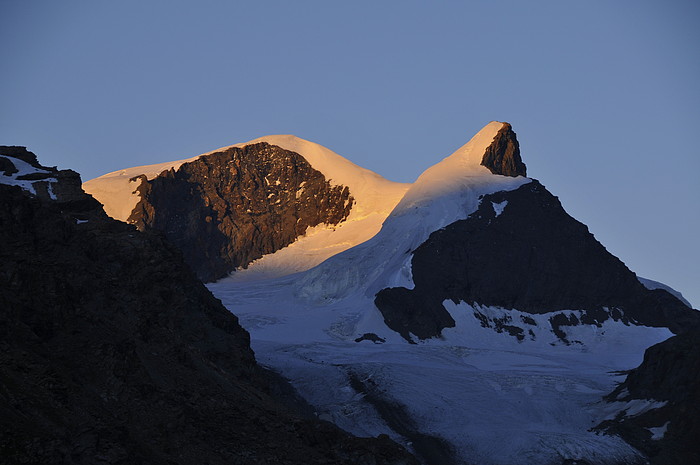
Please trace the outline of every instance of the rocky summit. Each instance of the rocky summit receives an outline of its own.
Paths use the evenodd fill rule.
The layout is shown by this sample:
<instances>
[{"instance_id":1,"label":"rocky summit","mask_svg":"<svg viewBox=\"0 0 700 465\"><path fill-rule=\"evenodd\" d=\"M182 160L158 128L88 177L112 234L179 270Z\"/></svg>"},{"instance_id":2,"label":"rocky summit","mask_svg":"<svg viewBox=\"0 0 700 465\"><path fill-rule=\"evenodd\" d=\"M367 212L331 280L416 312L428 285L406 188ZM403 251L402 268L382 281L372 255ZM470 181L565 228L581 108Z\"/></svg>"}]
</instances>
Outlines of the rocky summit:
<instances>
[{"instance_id":1,"label":"rocky summit","mask_svg":"<svg viewBox=\"0 0 700 465\"><path fill-rule=\"evenodd\" d=\"M311 408L298 398L286 382L257 364L249 345L249 335L185 265L180 252L159 233L137 231L135 227L108 218L94 199L82 192L78 174L40 166L33 154L20 147L0 147L0 372L0 464L311 464L418 464L414 458L387 437L358 439L325 422L315 419Z\"/></svg>"},{"instance_id":2,"label":"rocky summit","mask_svg":"<svg viewBox=\"0 0 700 465\"><path fill-rule=\"evenodd\" d=\"M487 147L484 153L481 164L490 170L494 174L509 176L527 176L526 166L522 161L520 153L520 149L516 134L509 123L503 123L503 127L498 132L494 138L492 143Z\"/></svg>"}]
</instances>

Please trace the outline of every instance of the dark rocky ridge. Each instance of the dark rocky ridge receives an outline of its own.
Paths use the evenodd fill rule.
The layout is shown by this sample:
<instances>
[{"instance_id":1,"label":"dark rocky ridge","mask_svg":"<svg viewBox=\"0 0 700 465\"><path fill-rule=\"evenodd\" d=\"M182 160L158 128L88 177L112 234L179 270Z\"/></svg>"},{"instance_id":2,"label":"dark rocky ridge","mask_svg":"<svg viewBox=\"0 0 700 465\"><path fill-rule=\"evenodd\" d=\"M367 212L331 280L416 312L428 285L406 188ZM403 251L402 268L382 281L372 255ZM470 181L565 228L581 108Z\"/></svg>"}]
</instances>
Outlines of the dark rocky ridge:
<instances>
[{"instance_id":1,"label":"dark rocky ridge","mask_svg":"<svg viewBox=\"0 0 700 465\"><path fill-rule=\"evenodd\" d=\"M35 154L29 151L23 146L0 146L0 155L7 156L10 163L12 157L26 162L36 167L53 171L58 173L58 170L54 167L44 167L39 164L37 158Z\"/></svg>"},{"instance_id":2,"label":"dark rocky ridge","mask_svg":"<svg viewBox=\"0 0 700 465\"><path fill-rule=\"evenodd\" d=\"M75 211L78 216L83 211L91 211L95 208L101 210L100 204L82 191L80 175L76 172L71 170L59 170L55 167L47 167L40 165L35 154L29 151L24 146L0 146L0 176L4 175L9 176L19 171L12 160L13 158L23 161L44 172L16 177L20 180L34 181L33 185L37 195L46 200L52 200L49 192L49 188L61 205Z\"/></svg>"},{"instance_id":3,"label":"dark rocky ridge","mask_svg":"<svg viewBox=\"0 0 700 465\"><path fill-rule=\"evenodd\" d=\"M159 234L139 232L132 226L108 218L95 200L81 191L79 176L73 172L52 171L58 181L56 202L38 191L33 197L19 187L0 184L0 408L0 463L83 464L336 464L416 464L415 459L386 437L375 439L354 438L330 424L298 416L273 395L286 389L278 378L256 365L247 333L184 264L180 253Z\"/></svg>"},{"instance_id":4,"label":"dark rocky ridge","mask_svg":"<svg viewBox=\"0 0 700 465\"><path fill-rule=\"evenodd\" d=\"M642 364L630 372L625 381L621 384L607 397L608 401L624 402L635 399L665 401L665 406L634 416L626 416L624 412L615 419L603 423L596 428L621 436L630 444L647 455L653 465L683 465L700 462L700 445L697 440L700 436L700 332L696 331L675 336L646 350ZM667 424L666 431L662 438L652 439L652 434L649 428L657 428Z\"/></svg>"},{"instance_id":5,"label":"dark rocky ridge","mask_svg":"<svg viewBox=\"0 0 700 465\"><path fill-rule=\"evenodd\" d=\"M516 134L509 123L503 123L503 127L498 132L490 146L486 150L482 160L481 164L489 169L494 174L514 177L521 176L527 176L526 170L526 166L522 161L520 154L519 143L517 139Z\"/></svg>"},{"instance_id":6,"label":"dark rocky ridge","mask_svg":"<svg viewBox=\"0 0 700 465\"><path fill-rule=\"evenodd\" d=\"M568 215L558 200L537 181L533 181L513 191L504 191L484 196L477 211L464 220L458 221L430 235L429 239L413 252L412 271L415 288L411 290L402 287L385 289L376 294L375 303L384 316L387 325L409 340L409 331L422 339L438 336L443 328L454 326L454 321L442 304L445 299L535 313L544 313L562 310L584 310L581 320L562 315L552 318L553 329L563 326L581 324L599 324L610 318L657 327L665 326L678 333L700 325L700 313L687 307L675 297L663 290L647 290L622 262L607 251L582 224ZM507 203L501 214L497 216L493 204ZM501 327L516 336L517 329L506 328L503 321Z\"/></svg>"},{"instance_id":7,"label":"dark rocky ridge","mask_svg":"<svg viewBox=\"0 0 700 465\"><path fill-rule=\"evenodd\" d=\"M128 220L141 230L152 228L163 232L169 241L181 250L186 261L201 279L207 282L223 277L238 267L245 267L254 260L289 245L310 227L323 223L336 225L349 215L354 199L346 186L333 186L299 154L263 142L239 148L230 148L181 165L177 170L168 170L152 180L143 179L139 191L141 198Z\"/></svg>"}]
</instances>

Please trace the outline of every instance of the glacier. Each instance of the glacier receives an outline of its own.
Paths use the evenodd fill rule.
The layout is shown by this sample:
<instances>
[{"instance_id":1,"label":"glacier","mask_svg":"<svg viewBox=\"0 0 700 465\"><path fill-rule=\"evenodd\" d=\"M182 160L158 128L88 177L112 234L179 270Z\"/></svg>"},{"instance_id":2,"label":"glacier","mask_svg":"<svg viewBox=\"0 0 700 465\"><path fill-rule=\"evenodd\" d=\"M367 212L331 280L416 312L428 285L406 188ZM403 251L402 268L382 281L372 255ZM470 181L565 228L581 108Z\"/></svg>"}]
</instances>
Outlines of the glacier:
<instances>
[{"instance_id":1,"label":"glacier","mask_svg":"<svg viewBox=\"0 0 700 465\"><path fill-rule=\"evenodd\" d=\"M410 259L412 251L433 232L474 212L484 194L515 189L531 181L527 178L494 175L478 163L503 123L491 122L467 144L424 173L405 192L375 235L305 271L303 266L275 272L275 266L304 253L304 240L311 245L323 231L312 232L292 245L260 260L258 264L207 286L238 318L251 335L251 344L258 360L288 378L320 416L359 436L386 434L414 451L427 463L435 463L435 444L444 444L442 463L498 465L559 464L566 460L584 460L598 464L637 463L642 455L618 437L590 431L615 409L601 399L624 378L624 372L640 364L645 348L671 337L671 331L608 320L601 324L566 327L567 344L555 335L550 320L554 313L577 314L575 309L536 315L519 311L444 301L457 326L443 330L441 337L409 343L386 326L372 299L378 290L395 286L412 287ZM517 320L528 335L521 341L506 332L500 332L488 323L505 317ZM390 405L411 421L398 427L396 417L388 416L382 405ZM494 210L501 213L507 204L496 204Z\"/></svg>"}]
</instances>

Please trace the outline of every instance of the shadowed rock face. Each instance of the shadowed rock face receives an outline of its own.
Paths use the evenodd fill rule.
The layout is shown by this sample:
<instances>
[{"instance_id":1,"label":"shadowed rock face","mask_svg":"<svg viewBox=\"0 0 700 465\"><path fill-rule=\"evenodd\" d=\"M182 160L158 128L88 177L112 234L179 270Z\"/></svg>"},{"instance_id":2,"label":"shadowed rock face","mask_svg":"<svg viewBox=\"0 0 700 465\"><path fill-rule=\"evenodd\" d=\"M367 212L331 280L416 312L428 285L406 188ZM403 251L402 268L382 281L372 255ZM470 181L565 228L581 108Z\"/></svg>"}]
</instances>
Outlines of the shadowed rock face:
<instances>
[{"instance_id":1,"label":"shadowed rock face","mask_svg":"<svg viewBox=\"0 0 700 465\"><path fill-rule=\"evenodd\" d=\"M0 183L0 463L83 464L284 464L417 464L413 458L389 439L357 439L324 422L302 417L292 412L292 395L286 394L282 405L280 393L290 391L279 378L256 365L246 331L184 264L180 253L159 234L138 232L134 227L108 218L95 200L82 192L77 173L51 170L57 201L38 192L35 197L17 187Z\"/></svg>"},{"instance_id":2,"label":"shadowed rock face","mask_svg":"<svg viewBox=\"0 0 700 465\"><path fill-rule=\"evenodd\" d=\"M70 170L59 170L55 167L47 167L40 165L35 154L29 151L24 146L0 146L0 176L9 176L19 171L12 159L21 160L44 172L18 176L17 180L31 181L38 197L47 200L52 200L50 191L59 203L65 207L74 210L78 215L82 211L102 210L100 204L90 196L86 196L82 189L80 176L77 172Z\"/></svg>"},{"instance_id":3,"label":"shadowed rock face","mask_svg":"<svg viewBox=\"0 0 700 465\"><path fill-rule=\"evenodd\" d=\"M526 166L522 161L520 154L519 143L517 139L516 134L509 123L503 123L503 127L499 131L491 144L487 149L482 159L481 165L486 167L494 174L514 177L521 176L526 176Z\"/></svg>"},{"instance_id":4,"label":"shadowed rock face","mask_svg":"<svg viewBox=\"0 0 700 465\"><path fill-rule=\"evenodd\" d=\"M661 408L652 409L637 416L628 416L623 412L615 419L602 423L596 429L619 435L630 444L647 455L653 465L683 465L693 463L700 463L700 448L697 441L700 436L700 332L696 331L676 336L647 349L642 364L630 372L625 381L616 388L605 400L623 402L634 400L654 400L667 402ZM666 425L663 437L653 437L652 430Z\"/></svg>"},{"instance_id":5,"label":"shadowed rock face","mask_svg":"<svg viewBox=\"0 0 700 465\"><path fill-rule=\"evenodd\" d=\"M263 142L239 148L230 148L181 165L177 170L168 170L152 180L143 179L139 189L141 200L127 220L141 230L152 228L163 232L169 241L181 250L186 261L201 279L207 282L223 277L238 267L245 267L254 260L283 248L305 233L308 228L322 223L337 224L348 217L354 200L347 186L333 186L299 154Z\"/></svg>"},{"instance_id":6,"label":"shadowed rock face","mask_svg":"<svg viewBox=\"0 0 700 465\"><path fill-rule=\"evenodd\" d=\"M39 165L37 158L35 154L29 151L23 146L0 146L0 154L9 157L6 161L12 162L11 158L15 158L28 163L31 165L36 166L41 168L50 169L56 172L59 171L55 168L50 168L44 167ZM16 173L16 170L12 171Z\"/></svg>"},{"instance_id":7,"label":"shadowed rock face","mask_svg":"<svg viewBox=\"0 0 700 465\"><path fill-rule=\"evenodd\" d=\"M551 320L554 331L562 325L599 324L610 318L652 326L665 326L677 333L699 323L698 312L689 309L675 297L663 290L648 291L630 270L599 243L583 224L570 217L562 208L560 202L536 180L513 191L504 191L484 196L477 211L464 220L458 221L430 235L429 239L413 252L412 272L415 289L387 288L376 294L375 303L383 315L388 326L409 339L409 331L422 339L439 335L443 328L454 326L454 321L442 304L445 299L535 313L543 313L561 310L585 310L581 320L560 316ZM496 204L502 208L500 215L496 213ZM504 328L513 334L514 328Z\"/></svg>"}]
</instances>

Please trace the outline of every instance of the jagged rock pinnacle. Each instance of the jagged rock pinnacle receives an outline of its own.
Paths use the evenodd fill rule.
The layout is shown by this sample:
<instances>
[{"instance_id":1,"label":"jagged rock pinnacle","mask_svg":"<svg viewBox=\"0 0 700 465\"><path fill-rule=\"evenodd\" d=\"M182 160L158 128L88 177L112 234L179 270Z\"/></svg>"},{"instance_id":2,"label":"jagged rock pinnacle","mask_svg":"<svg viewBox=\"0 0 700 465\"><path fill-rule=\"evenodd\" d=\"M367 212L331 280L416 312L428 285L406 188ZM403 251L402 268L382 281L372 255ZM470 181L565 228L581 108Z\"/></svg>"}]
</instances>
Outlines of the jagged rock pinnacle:
<instances>
[{"instance_id":1,"label":"jagged rock pinnacle","mask_svg":"<svg viewBox=\"0 0 700 465\"><path fill-rule=\"evenodd\" d=\"M492 143L486 150L482 160L481 164L487 168L494 174L516 177L521 175L526 177L526 165L521 161L519 146L516 135L509 123L503 123L503 127L498 132Z\"/></svg>"}]
</instances>

